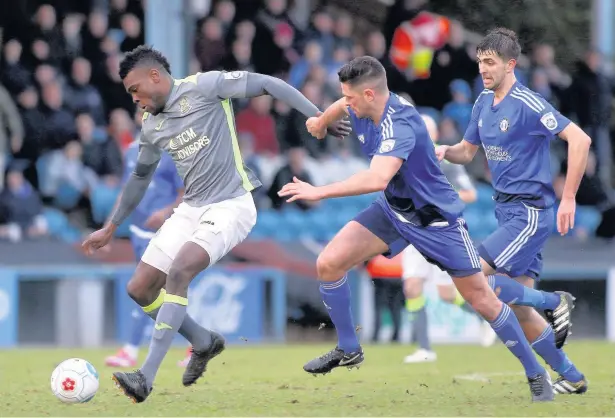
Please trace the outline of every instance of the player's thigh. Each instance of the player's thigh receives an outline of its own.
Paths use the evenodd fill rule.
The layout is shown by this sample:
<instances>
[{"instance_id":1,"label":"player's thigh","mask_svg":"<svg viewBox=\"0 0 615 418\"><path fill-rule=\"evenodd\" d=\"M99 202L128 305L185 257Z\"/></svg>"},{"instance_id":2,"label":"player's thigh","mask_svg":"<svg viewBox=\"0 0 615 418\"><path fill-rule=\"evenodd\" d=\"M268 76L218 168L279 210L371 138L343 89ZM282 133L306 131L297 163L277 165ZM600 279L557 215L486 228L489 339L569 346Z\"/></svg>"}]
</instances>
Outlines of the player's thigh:
<instances>
[{"instance_id":1,"label":"player's thigh","mask_svg":"<svg viewBox=\"0 0 615 418\"><path fill-rule=\"evenodd\" d=\"M551 232L553 220L553 209L538 209L519 203L518 204L500 205L496 210L499 223L498 229L483 241L479 248L480 257L495 271L513 277L524 275L538 276L542 267L541 251Z\"/></svg>"},{"instance_id":2,"label":"player's thigh","mask_svg":"<svg viewBox=\"0 0 615 418\"><path fill-rule=\"evenodd\" d=\"M171 266L177 254L184 244L189 240L198 220L196 214L197 208L193 208L182 202L175 210L173 214L169 217L151 240L141 259L142 262L151 266L161 271L165 274L168 274Z\"/></svg>"},{"instance_id":3,"label":"player's thigh","mask_svg":"<svg viewBox=\"0 0 615 418\"><path fill-rule=\"evenodd\" d=\"M232 250L236 246L247 238L256 222L257 212L251 192L246 194L211 205L200 215L195 229L189 241L199 246L207 253L209 259L208 266L213 265ZM189 252L190 246L187 246Z\"/></svg>"},{"instance_id":4,"label":"player's thigh","mask_svg":"<svg viewBox=\"0 0 615 418\"><path fill-rule=\"evenodd\" d=\"M404 236L428 261L453 277L466 277L481 271L480 258L469 235L466 225L462 219L453 224L444 226L433 226L421 227L409 224L404 225Z\"/></svg>"},{"instance_id":5,"label":"player's thigh","mask_svg":"<svg viewBox=\"0 0 615 418\"><path fill-rule=\"evenodd\" d=\"M359 264L379 254L383 254L389 257L393 257L403 250L407 244L397 232L394 227L387 218L378 204L373 203L342 228L327 245L320 254L317 261L317 268L320 280L329 281L339 279L339 275L344 273Z\"/></svg>"}]
</instances>

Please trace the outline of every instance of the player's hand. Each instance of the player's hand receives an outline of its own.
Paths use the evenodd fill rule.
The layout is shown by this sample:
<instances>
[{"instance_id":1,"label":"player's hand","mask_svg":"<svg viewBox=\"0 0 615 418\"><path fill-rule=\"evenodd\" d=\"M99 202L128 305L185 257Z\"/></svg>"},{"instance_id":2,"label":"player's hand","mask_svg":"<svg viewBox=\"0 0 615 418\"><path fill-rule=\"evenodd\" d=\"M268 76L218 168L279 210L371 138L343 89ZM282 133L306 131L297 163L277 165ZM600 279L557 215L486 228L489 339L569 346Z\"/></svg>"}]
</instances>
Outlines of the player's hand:
<instances>
[{"instance_id":1,"label":"player's hand","mask_svg":"<svg viewBox=\"0 0 615 418\"><path fill-rule=\"evenodd\" d=\"M146 220L144 226L152 230L158 230L163 224L169 216L168 212L164 208L155 212Z\"/></svg>"},{"instance_id":2,"label":"player's hand","mask_svg":"<svg viewBox=\"0 0 615 418\"><path fill-rule=\"evenodd\" d=\"M327 128L327 132L332 135L340 139L341 139L349 135L352 131L352 127L349 119L345 118L335 122Z\"/></svg>"},{"instance_id":3,"label":"player's hand","mask_svg":"<svg viewBox=\"0 0 615 418\"><path fill-rule=\"evenodd\" d=\"M317 201L322 199L323 197L320 192L318 187L316 187L306 182L301 181L297 177L293 177L293 182L285 184L282 188L277 194L281 197L291 196L286 202L290 203L300 199L308 201Z\"/></svg>"},{"instance_id":4,"label":"player's hand","mask_svg":"<svg viewBox=\"0 0 615 418\"><path fill-rule=\"evenodd\" d=\"M435 150L436 156L438 160L438 161L442 161L445 157L449 147L448 145L440 145L435 148Z\"/></svg>"},{"instance_id":5,"label":"player's hand","mask_svg":"<svg viewBox=\"0 0 615 418\"><path fill-rule=\"evenodd\" d=\"M313 136L318 139L323 139L326 135L327 131L327 127L325 126L321 117L322 113L320 111L317 116L308 118L306 122L306 127L309 133Z\"/></svg>"},{"instance_id":6,"label":"player's hand","mask_svg":"<svg viewBox=\"0 0 615 418\"><path fill-rule=\"evenodd\" d=\"M557 215L557 229L559 233L563 236L567 234L570 230L574 228L574 223L576 207L576 203L575 198L562 198L559 207Z\"/></svg>"},{"instance_id":7,"label":"player's hand","mask_svg":"<svg viewBox=\"0 0 615 418\"><path fill-rule=\"evenodd\" d=\"M91 255L98 250L106 246L110 242L113 237L115 230L115 228L111 226L107 226L90 234L82 244L82 247L87 255Z\"/></svg>"}]
</instances>

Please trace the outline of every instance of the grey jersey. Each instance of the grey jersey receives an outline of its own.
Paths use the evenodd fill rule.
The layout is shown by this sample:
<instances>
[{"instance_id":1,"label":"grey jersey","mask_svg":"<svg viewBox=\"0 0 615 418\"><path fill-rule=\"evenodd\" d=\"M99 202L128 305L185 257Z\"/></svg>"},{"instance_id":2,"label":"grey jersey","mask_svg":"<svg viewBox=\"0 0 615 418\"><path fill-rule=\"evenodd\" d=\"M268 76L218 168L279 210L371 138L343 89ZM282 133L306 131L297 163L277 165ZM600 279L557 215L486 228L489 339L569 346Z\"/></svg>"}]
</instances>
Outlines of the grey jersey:
<instances>
[{"instance_id":1,"label":"grey jersey","mask_svg":"<svg viewBox=\"0 0 615 418\"><path fill-rule=\"evenodd\" d=\"M153 159L160 156L162 151L166 151L173 159L185 186L184 201L192 206L202 206L230 199L244 194L253 190L261 185L260 181L245 165L240 154L231 101L232 97L246 97L247 72L224 73L213 71L205 73L198 73L183 79L176 80L163 111L156 115L144 113L142 128L141 147L151 149Z\"/></svg>"},{"instance_id":2,"label":"grey jersey","mask_svg":"<svg viewBox=\"0 0 615 418\"><path fill-rule=\"evenodd\" d=\"M458 192L461 190L475 190L474 186L466 170L463 166L456 164L451 163L443 160L440 165L444 174L447 178L452 187Z\"/></svg>"}]
</instances>

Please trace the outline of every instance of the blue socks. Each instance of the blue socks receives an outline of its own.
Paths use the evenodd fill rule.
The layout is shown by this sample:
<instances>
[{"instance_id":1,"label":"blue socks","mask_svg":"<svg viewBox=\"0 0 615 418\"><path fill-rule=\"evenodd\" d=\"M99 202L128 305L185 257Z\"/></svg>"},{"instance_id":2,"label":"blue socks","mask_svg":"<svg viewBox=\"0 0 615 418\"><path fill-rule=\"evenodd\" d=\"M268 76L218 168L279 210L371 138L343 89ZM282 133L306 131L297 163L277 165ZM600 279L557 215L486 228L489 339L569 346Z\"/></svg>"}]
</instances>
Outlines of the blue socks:
<instances>
[{"instance_id":1,"label":"blue socks","mask_svg":"<svg viewBox=\"0 0 615 418\"><path fill-rule=\"evenodd\" d=\"M489 323L500 339L505 345L521 362L529 379L545 372L544 368L540 365L530 346L516 317L508 305L503 304L502 309L496 319Z\"/></svg>"},{"instance_id":2,"label":"blue socks","mask_svg":"<svg viewBox=\"0 0 615 418\"><path fill-rule=\"evenodd\" d=\"M352 314L350 288L346 275L336 282L321 282L320 289L324 304L335 327L338 335L338 347L345 352L354 352L359 350L360 346L356 332Z\"/></svg>"},{"instance_id":3,"label":"blue socks","mask_svg":"<svg viewBox=\"0 0 615 418\"><path fill-rule=\"evenodd\" d=\"M560 302L560 296L554 293L541 291L527 287L513 279L499 275L493 275L488 277L489 285L496 293L501 301L507 304L526 306L530 306L542 311L547 310L555 310ZM499 295L496 290L499 289Z\"/></svg>"},{"instance_id":4,"label":"blue socks","mask_svg":"<svg viewBox=\"0 0 615 418\"><path fill-rule=\"evenodd\" d=\"M546 363L550 365L552 369L567 380L575 383L583 379L583 375L578 370L574 364L570 361L565 353L561 349L557 349L555 345L555 337L551 326L547 326L544 331L532 344L532 348L544 359Z\"/></svg>"}]
</instances>

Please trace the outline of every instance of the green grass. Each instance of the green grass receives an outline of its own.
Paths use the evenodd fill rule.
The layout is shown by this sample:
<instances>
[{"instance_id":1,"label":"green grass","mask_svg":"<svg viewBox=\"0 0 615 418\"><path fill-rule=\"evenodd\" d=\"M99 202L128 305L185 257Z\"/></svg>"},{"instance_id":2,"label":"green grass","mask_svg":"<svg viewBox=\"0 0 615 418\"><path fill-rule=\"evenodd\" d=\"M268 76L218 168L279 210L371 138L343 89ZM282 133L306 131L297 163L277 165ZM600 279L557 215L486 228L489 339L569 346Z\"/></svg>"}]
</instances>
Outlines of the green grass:
<instances>
[{"instance_id":1,"label":"green grass","mask_svg":"<svg viewBox=\"0 0 615 418\"><path fill-rule=\"evenodd\" d=\"M412 350L406 346L365 346L366 360L360 370L339 369L326 376L313 377L302 370L303 363L330 348L326 346L238 346L229 348L211 364L207 375L193 388L184 388L181 384L181 370L174 365L184 352L177 349L168 355L158 376L154 392L145 403L134 405L116 389L110 377L112 370L102 365L102 360L109 352L98 350L18 350L1 352L0 357L0 416L323 416L615 416L615 367L613 363L614 345L596 342L575 342L568 347L569 355L586 374L590 381L590 391L584 395L559 395L553 404L530 404L529 390L516 360L501 345L487 349L471 346L449 346L437 347L439 358L435 364L403 365L400 360ZM92 362L99 372L101 381L99 392L90 403L77 405L65 405L54 398L49 387L50 374L57 363L69 357L82 357ZM468 380L467 375L473 375L474 380Z\"/></svg>"}]
</instances>

